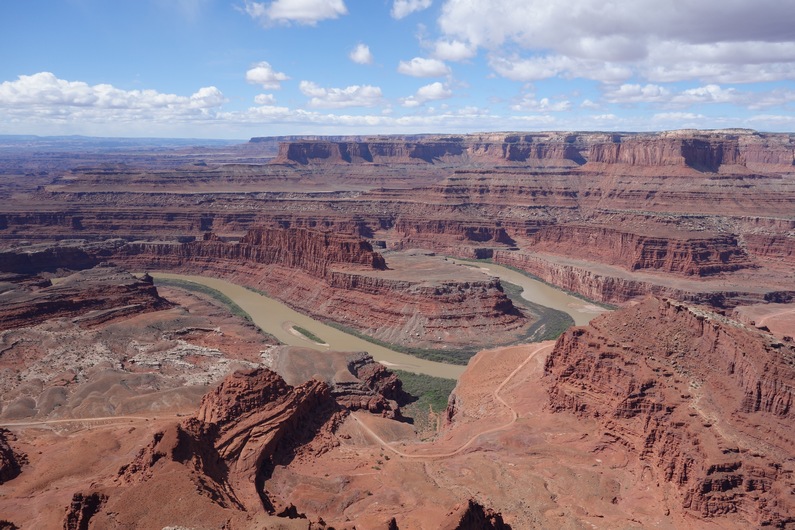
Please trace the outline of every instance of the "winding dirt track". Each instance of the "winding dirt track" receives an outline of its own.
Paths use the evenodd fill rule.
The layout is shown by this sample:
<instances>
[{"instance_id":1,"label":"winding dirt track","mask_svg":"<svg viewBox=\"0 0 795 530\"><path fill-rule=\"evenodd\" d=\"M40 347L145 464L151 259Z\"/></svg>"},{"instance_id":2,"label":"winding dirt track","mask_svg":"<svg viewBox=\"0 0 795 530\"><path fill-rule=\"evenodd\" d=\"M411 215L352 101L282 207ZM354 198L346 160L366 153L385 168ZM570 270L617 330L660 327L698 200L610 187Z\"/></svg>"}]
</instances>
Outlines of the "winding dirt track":
<instances>
[{"instance_id":1,"label":"winding dirt track","mask_svg":"<svg viewBox=\"0 0 795 530\"><path fill-rule=\"evenodd\" d=\"M179 413L174 415L144 416L110 416L98 417L76 418L59 419L38 421L22 422L8 422L0 423L0 427L9 428L42 427L50 425L74 423L99 423L101 426L121 423L133 421L156 421L166 419L180 418Z\"/></svg>"},{"instance_id":2,"label":"winding dirt track","mask_svg":"<svg viewBox=\"0 0 795 530\"><path fill-rule=\"evenodd\" d=\"M765 315L756 321L756 326L760 326L765 325L766 322L772 318L780 317L791 313L795 313L795 308L785 308L785 309Z\"/></svg>"},{"instance_id":3,"label":"winding dirt track","mask_svg":"<svg viewBox=\"0 0 795 530\"><path fill-rule=\"evenodd\" d=\"M471 436L470 439L453 451L443 453L429 454L414 454L406 453L394 447L382 438L359 419L356 413L352 413L351 416L356 423L376 441L384 448L401 457L415 459L439 459L452 457L461 453L469 447L480 437L484 435L500 431L505 430L514 424L520 416L514 408L509 405L499 394L503 389L515 376L521 370L542 351L551 349L555 343L539 347L530 352L527 358L508 375L493 392L494 398L511 411L512 417L510 421L503 425L484 430Z\"/></svg>"}]
</instances>

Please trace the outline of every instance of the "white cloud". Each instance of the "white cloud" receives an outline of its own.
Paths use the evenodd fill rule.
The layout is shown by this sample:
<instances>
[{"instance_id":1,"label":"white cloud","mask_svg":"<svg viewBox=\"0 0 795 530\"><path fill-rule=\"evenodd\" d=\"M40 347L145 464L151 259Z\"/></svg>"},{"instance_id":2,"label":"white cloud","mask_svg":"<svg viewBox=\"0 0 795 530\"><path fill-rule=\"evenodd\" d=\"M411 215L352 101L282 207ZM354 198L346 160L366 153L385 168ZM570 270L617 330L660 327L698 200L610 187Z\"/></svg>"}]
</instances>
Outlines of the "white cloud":
<instances>
[{"instance_id":1,"label":"white cloud","mask_svg":"<svg viewBox=\"0 0 795 530\"><path fill-rule=\"evenodd\" d=\"M398 68L398 72L407 75L417 77L437 77L449 75L451 73L450 69L444 62L437 59L429 58L431 59L416 57L408 61L400 61Z\"/></svg>"},{"instance_id":2,"label":"white cloud","mask_svg":"<svg viewBox=\"0 0 795 530\"><path fill-rule=\"evenodd\" d=\"M651 84L642 85L638 84L622 84L621 86L609 91L605 94L605 98L608 102L624 104L631 103L663 102L670 99L671 93L668 89L659 85Z\"/></svg>"},{"instance_id":3,"label":"white cloud","mask_svg":"<svg viewBox=\"0 0 795 530\"><path fill-rule=\"evenodd\" d=\"M556 101L552 101L548 98L535 99L535 95L529 94L523 97L520 102L511 106L511 110L519 112L523 111L544 112L559 112L571 110L571 102L563 99Z\"/></svg>"},{"instance_id":4,"label":"white cloud","mask_svg":"<svg viewBox=\"0 0 795 530\"><path fill-rule=\"evenodd\" d=\"M461 41L455 40L440 40L435 43L433 54L434 57L441 60L460 61L474 57L476 54L476 50L469 45Z\"/></svg>"},{"instance_id":5,"label":"white cloud","mask_svg":"<svg viewBox=\"0 0 795 530\"><path fill-rule=\"evenodd\" d=\"M391 12L391 16L396 19L401 19L414 12L426 9L431 6L433 0L394 0Z\"/></svg>"},{"instance_id":6,"label":"white cloud","mask_svg":"<svg viewBox=\"0 0 795 530\"><path fill-rule=\"evenodd\" d=\"M736 103L745 98L740 92L733 88L724 89L719 86L714 84L704 86L685 90L671 98L671 103L684 105L710 103Z\"/></svg>"},{"instance_id":7,"label":"white cloud","mask_svg":"<svg viewBox=\"0 0 795 530\"><path fill-rule=\"evenodd\" d=\"M705 115L687 112L666 112L662 113L657 113L652 116L653 121L673 121L680 122L690 120L697 120L704 119Z\"/></svg>"},{"instance_id":8,"label":"white cloud","mask_svg":"<svg viewBox=\"0 0 795 530\"><path fill-rule=\"evenodd\" d=\"M335 108L358 107L372 107L377 105L382 102L383 96L380 88L368 85L354 85L344 88L323 88L312 82L308 81L300 81L299 88L303 94L310 97L308 105L314 108Z\"/></svg>"},{"instance_id":9,"label":"white cloud","mask_svg":"<svg viewBox=\"0 0 795 530\"><path fill-rule=\"evenodd\" d=\"M489 65L498 75L513 80L526 82L531 81L537 81L554 77L575 78L579 77L597 80L607 83L615 83L628 79L632 74L632 69L620 64L573 58L561 55L547 55L527 58L495 56L489 57Z\"/></svg>"},{"instance_id":10,"label":"white cloud","mask_svg":"<svg viewBox=\"0 0 795 530\"><path fill-rule=\"evenodd\" d=\"M350 52L349 57L352 61L358 64L368 65L373 63L374 58L368 46L360 43Z\"/></svg>"},{"instance_id":11,"label":"white cloud","mask_svg":"<svg viewBox=\"0 0 795 530\"><path fill-rule=\"evenodd\" d=\"M61 80L49 72L41 72L30 76L22 75L17 80L0 83L0 106L6 107L44 109L50 108L107 109L156 111L160 108L168 113L190 113L190 111L217 108L225 102L223 94L215 87L203 87L190 96L183 96L161 93L154 90L125 90L116 88L108 84L89 85L85 82Z\"/></svg>"},{"instance_id":12,"label":"white cloud","mask_svg":"<svg viewBox=\"0 0 795 530\"><path fill-rule=\"evenodd\" d=\"M118 136L142 135L151 136L164 136L172 133L179 127L186 127L185 131L195 130L195 124L200 123L204 125L215 122L220 114L220 108L227 100L217 87L204 87L189 95L182 95L163 93L153 90L124 90L108 84L90 85L84 82L64 80L47 71L27 76L19 76L17 80L0 82L0 128L10 133L32 131L36 134L102 134Z\"/></svg>"},{"instance_id":13,"label":"white cloud","mask_svg":"<svg viewBox=\"0 0 795 530\"><path fill-rule=\"evenodd\" d=\"M553 66L564 58L579 64L600 63L624 66L652 81L658 82L699 79L709 83L753 82L757 80L795 79L795 40L791 29L792 4L778 0L760 0L753 2L738 0L702 0L698 2L661 2L657 0L572 0L568 2L551 2L543 0L445 0L438 22L443 40L464 42L473 49L486 48L499 57L507 52L554 58L537 61L535 73L527 75L536 79L543 73L605 80L593 66L583 73L573 68L540 68Z\"/></svg>"},{"instance_id":14,"label":"white cloud","mask_svg":"<svg viewBox=\"0 0 795 530\"><path fill-rule=\"evenodd\" d=\"M244 0L243 10L254 19L265 25L275 22L287 23L294 22L306 25L314 25L321 20L337 18L348 13L343 0L275 0L271 2L257 2L249 0Z\"/></svg>"},{"instance_id":15,"label":"white cloud","mask_svg":"<svg viewBox=\"0 0 795 530\"><path fill-rule=\"evenodd\" d=\"M258 94L254 99L255 103L259 105L268 106L272 106L275 102L275 98L273 94Z\"/></svg>"},{"instance_id":16,"label":"white cloud","mask_svg":"<svg viewBox=\"0 0 795 530\"><path fill-rule=\"evenodd\" d=\"M795 123L795 115L775 115L768 114L764 115L756 115L749 118L749 121L755 123L764 123L771 129L775 129L778 127L785 126L791 129Z\"/></svg>"},{"instance_id":17,"label":"white cloud","mask_svg":"<svg viewBox=\"0 0 795 530\"><path fill-rule=\"evenodd\" d=\"M286 74L279 72L275 72L268 62L263 61L251 68L246 73L246 81L251 84L257 84L268 90L272 90L281 88L281 82L291 79Z\"/></svg>"},{"instance_id":18,"label":"white cloud","mask_svg":"<svg viewBox=\"0 0 795 530\"><path fill-rule=\"evenodd\" d=\"M415 95L403 99L401 104L405 107L417 107L423 105L425 102L446 99L452 97L453 93L447 86L440 82L435 82L419 88Z\"/></svg>"}]
</instances>

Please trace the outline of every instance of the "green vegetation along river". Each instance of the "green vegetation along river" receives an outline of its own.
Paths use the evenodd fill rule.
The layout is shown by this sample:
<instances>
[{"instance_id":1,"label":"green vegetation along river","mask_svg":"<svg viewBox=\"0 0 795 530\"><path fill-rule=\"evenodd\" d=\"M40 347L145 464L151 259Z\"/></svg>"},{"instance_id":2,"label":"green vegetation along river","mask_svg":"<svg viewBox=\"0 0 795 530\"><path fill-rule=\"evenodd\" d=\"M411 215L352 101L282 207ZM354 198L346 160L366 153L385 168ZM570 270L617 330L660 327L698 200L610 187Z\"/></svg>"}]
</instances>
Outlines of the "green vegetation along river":
<instances>
[{"instance_id":1,"label":"green vegetation along river","mask_svg":"<svg viewBox=\"0 0 795 530\"><path fill-rule=\"evenodd\" d=\"M354 351L367 351L378 361L392 368L439 377L457 379L464 370L466 366L429 361L373 343L321 322L294 310L283 303L241 286L216 278L168 273L151 273L155 279L177 280L190 282L208 287L222 293L248 314L256 325L285 344L323 350ZM449 259L453 262L480 269L485 273L494 276L523 288L522 297L534 303L553 308L569 314L577 325L587 324L591 319L606 310L600 307L511 269L490 263L462 261Z\"/></svg>"},{"instance_id":2,"label":"green vegetation along river","mask_svg":"<svg viewBox=\"0 0 795 530\"><path fill-rule=\"evenodd\" d=\"M296 311L282 303L241 286L217 278L167 273L149 273L156 279L167 279L187 281L206 286L220 292L236 303L240 308L250 315L253 323L285 344L323 350L352 351L367 351L378 361L391 368L445 378L456 379L464 372L466 366L448 364L424 360L377 345L334 328ZM295 327L303 328L323 340L325 344L321 345L309 339L299 332L295 332Z\"/></svg>"},{"instance_id":3,"label":"green vegetation along river","mask_svg":"<svg viewBox=\"0 0 795 530\"><path fill-rule=\"evenodd\" d=\"M522 297L531 302L565 312L571 316L577 326L586 325L595 317L608 310L587 301L514 270L498 265L486 262L478 262L448 258L448 261L481 269L484 273L497 277L502 281L508 282L523 287Z\"/></svg>"}]
</instances>

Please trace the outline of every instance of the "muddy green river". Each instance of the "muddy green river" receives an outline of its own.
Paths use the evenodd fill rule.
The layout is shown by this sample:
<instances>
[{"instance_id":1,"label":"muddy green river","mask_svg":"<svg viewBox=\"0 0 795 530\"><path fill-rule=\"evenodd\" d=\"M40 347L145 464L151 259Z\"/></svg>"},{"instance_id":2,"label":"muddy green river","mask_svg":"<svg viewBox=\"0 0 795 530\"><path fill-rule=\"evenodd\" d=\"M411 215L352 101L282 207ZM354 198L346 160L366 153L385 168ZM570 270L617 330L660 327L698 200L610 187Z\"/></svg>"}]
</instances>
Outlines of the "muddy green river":
<instances>
[{"instance_id":1,"label":"muddy green river","mask_svg":"<svg viewBox=\"0 0 795 530\"><path fill-rule=\"evenodd\" d=\"M149 273L155 278L182 280L204 285L223 293L249 314L256 325L285 344L323 350L352 351L367 351L378 361L388 367L432 376L457 379L463 373L465 366L446 364L421 359L377 345L334 328L294 310L283 303L227 281L216 278L168 273ZM524 288L523 296L536 303L564 311L573 317L577 325L583 324L604 310L504 267L488 264L476 264L484 273L499 277ZM295 326L303 328L323 340L324 344L316 343L294 330Z\"/></svg>"}]
</instances>

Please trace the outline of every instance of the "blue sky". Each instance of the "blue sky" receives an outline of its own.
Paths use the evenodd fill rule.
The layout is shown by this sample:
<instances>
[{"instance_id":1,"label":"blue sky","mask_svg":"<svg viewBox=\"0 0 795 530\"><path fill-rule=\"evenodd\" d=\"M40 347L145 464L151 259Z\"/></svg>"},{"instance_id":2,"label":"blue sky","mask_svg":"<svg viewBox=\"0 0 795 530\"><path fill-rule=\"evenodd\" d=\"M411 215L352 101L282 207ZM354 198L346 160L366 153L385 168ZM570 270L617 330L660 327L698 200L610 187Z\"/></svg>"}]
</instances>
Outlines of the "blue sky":
<instances>
[{"instance_id":1,"label":"blue sky","mask_svg":"<svg viewBox=\"0 0 795 530\"><path fill-rule=\"evenodd\" d=\"M487 0L3 0L0 4L0 134L13 134L227 138L295 134L378 134L536 130L656 130L741 127L767 131L795 131L795 0Z\"/></svg>"}]
</instances>

